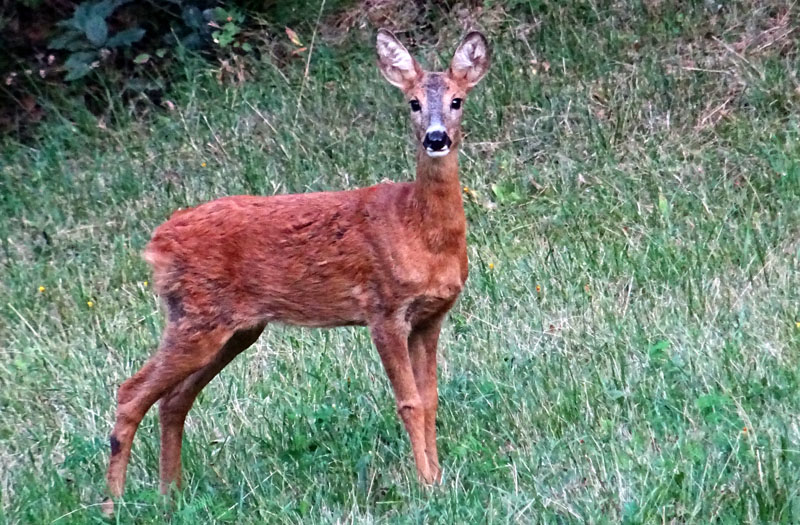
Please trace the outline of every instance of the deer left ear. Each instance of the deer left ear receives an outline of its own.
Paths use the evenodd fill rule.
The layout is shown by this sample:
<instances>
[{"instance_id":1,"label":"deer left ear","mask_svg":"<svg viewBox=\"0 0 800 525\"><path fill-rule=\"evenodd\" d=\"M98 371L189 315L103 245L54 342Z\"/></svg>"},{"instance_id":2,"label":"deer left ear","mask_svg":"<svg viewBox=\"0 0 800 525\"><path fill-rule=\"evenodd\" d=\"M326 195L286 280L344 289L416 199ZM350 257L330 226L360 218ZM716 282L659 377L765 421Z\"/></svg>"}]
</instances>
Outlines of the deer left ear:
<instances>
[{"instance_id":1,"label":"deer left ear","mask_svg":"<svg viewBox=\"0 0 800 525\"><path fill-rule=\"evenodd\" d=\"M488 70L490 64L491 52L487 39L480 32L474 31L468 34L463 40L457 49L454 55L449 69L449 73L452 79L461 85L466 91L473 87L481 80Z\"/></svg>"},{"instance_id":2,"label":"deer left ear","mask_svg":"<svg viewBox=\"0 0 800 525\"><path fill-rule=\"evenodd\" d=\"M422 76L422 70L416 61L392 33L384 29L380 29L377 34L377 41L378 65L382 74L391 84L404 90L410 89Z\"/></svg>"}]
</instances>

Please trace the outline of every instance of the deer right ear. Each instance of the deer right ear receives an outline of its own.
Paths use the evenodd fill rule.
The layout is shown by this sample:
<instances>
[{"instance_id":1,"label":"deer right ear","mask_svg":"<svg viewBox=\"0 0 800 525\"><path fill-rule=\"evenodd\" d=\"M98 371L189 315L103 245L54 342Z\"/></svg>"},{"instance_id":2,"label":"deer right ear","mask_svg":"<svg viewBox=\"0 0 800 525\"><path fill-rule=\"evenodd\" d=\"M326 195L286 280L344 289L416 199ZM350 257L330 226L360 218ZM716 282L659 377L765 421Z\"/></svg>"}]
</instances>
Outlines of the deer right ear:
<instances>
[{"instance_id":1,"label":"deer right ear","mask_svg":"<svg viewBox=\"0 0 800 525\"><path fill-rule=\"evenodd\" d=\"M422 70L416 61L392 33L384 29L380 29L377 34L378 65L381 72L388 82L401 89L409 89L422 75Z\"/></svg>"},{"instance_id":2,"label":"deer right ear","mask_svg":"<svg viewBox=\"0 0 800 525\"><path fill-rule=\"evenodd\" d=\"M491 50L487 40L484 35L476 31L472 31L466 36L457 49L453 57L450 67L450 75L455 81L460 83L466 91L475 86L487 72L490 64Z\"/></svg>"}]
</instances>

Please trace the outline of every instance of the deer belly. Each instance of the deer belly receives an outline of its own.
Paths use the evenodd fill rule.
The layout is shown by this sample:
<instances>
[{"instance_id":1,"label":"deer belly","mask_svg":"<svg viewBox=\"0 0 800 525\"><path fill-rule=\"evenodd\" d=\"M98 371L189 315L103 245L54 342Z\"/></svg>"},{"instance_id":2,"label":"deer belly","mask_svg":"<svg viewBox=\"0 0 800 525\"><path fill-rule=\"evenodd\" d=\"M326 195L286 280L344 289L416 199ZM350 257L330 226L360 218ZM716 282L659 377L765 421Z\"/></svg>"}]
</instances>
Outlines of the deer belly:
<instances>
[{"instance_id":1,"label":"deer belly","mask_svg":"<svg viewBox=\"0 0 800 525\"><path fill-rule=\"evenodd\" d=\"M266 319L293 325L312 327L330 327L352 325L363 325L366 321L363 309L357 297L349 290L344 290L331 287L327 289L318 289L313 293L307 293L301 290L293 290L294 293L278 294L264 298L262 311Z\"/></svg>"}]
</instances>

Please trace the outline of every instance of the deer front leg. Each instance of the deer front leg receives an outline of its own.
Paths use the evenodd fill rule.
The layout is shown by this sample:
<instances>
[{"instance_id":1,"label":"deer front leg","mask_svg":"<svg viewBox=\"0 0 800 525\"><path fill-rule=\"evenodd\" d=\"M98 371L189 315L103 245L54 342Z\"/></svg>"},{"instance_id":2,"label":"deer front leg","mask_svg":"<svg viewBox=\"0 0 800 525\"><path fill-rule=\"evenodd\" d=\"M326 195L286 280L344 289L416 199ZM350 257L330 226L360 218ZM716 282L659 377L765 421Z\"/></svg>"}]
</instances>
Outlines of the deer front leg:
<instances>
[{"instance_id":1,"label":"deer front leg","mask_svg":"<svg viewBox=\"0 0 800 525\"><path fill-rule=\"evenodd\" d=\"M430 470L436 482L441 481L441 469L439 464L436 440L436 415L438 407L437 370L437 345L443 319L443 315L413 329L409 337L409 353L416 384L422 400L424 415L425 439L425 448Z\"/></svg>"},{"instance_id":2,"label":"deer front leg","mask_svg":"<svg viewBox=\"0 0 800 525\"><path fill-rule=\"evenodd\" d=\"M370 325L371 334L394 392L399 415L409 436L419 479L428 484L435 482L425 451L425 421L423 405L414 377L408 350L408 329L404 323L387 319Z\"/></svg>"}]
</instances>

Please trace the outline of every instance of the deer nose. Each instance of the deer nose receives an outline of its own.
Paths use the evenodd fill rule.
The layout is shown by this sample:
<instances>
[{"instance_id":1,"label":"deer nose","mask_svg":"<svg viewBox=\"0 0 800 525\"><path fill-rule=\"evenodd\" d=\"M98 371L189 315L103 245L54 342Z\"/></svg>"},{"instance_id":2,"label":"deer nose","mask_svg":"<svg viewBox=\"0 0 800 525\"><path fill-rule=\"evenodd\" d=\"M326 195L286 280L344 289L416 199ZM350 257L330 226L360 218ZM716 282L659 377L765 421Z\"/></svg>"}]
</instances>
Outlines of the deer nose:
<instances>
[{"instance_id":1,"label":"deer nose","mask_svg":"<svg viewBox=\"0 0 800 525\"><path fill-rule=\"evenodd\" d=\"M426 133L422 146L431 151L441 151L447 148L449 148L452 143L446 132L442 130L434 130Z\"/></svg>"}]
</instances>

